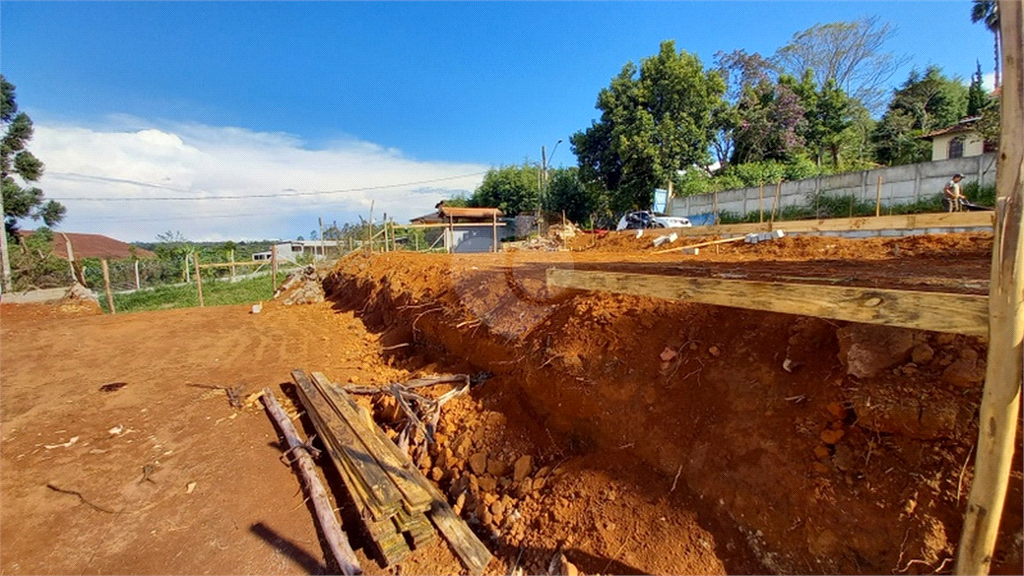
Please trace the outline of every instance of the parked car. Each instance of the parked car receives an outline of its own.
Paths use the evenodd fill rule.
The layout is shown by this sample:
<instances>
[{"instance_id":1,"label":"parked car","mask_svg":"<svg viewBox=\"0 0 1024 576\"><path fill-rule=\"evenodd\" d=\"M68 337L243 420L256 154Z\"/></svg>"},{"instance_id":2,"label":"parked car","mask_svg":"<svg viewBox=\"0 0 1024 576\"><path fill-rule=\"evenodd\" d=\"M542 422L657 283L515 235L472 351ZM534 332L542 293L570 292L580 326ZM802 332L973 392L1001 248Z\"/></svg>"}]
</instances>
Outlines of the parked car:
<instances>
[{"instance_id":1,"label":"parked car","mask_svg":"<svg viewBox=\"0 0 1024 576\"><path fill-rule=\"evenodd\" d=\"M662 216L653 214L649 211L635 211L624 214L619 221L615 230L660 228L676 228L691 227L692 223L687 218L683 217Z\"/></svg>"}]
</instances>

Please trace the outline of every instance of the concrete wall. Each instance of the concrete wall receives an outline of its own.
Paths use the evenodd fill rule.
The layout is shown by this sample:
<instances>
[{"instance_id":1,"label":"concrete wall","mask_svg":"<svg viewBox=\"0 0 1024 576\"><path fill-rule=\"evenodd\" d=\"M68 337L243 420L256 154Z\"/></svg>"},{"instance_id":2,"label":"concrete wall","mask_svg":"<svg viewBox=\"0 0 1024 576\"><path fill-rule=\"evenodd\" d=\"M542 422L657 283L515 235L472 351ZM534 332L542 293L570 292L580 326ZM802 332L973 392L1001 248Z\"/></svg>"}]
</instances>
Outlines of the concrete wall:
<instances>
[{"instance_id":1,"label":"concrete wall","mask_svg":"<svg viewBox=\"0 0 1024 576\"><path fill-rule=\"evenodd\" d=\"M836 196L853 195L860 200L875 202L878 176L882 176L881 203L883 208L890 205L908 203L940 194L946 182L957 172L965 174L964 184L977 181L984 186L995 185L995 153L990 153L977 156L891 167L785 182L781 185L779 209L789 206L813 206L815 194L827 194ZM759 187L717 192L717 208L719 212L727 212L741 216L759 211ZM707 194L674 198L670 200L669 214L673 216L690 217L714 212L716 194ZM763 205L766 217L771 213L775 191L775 184L765 184Z\"/></svg>"},{"instance_id":2,"label":"concrete wall","mask_svg":"<svg viewBox=\"0 0 1024 576\"><path fill-rule=\"evenodd\" d=\"M452 230L444 229L446 246L453 245L453 253L466 253L489 252L493 250L493 238L494 230L490 227L461 227L456 223ZM510 235L509 227L503 222L499 222L497 228L498 241Z\"/></svg>"}]
</instances>

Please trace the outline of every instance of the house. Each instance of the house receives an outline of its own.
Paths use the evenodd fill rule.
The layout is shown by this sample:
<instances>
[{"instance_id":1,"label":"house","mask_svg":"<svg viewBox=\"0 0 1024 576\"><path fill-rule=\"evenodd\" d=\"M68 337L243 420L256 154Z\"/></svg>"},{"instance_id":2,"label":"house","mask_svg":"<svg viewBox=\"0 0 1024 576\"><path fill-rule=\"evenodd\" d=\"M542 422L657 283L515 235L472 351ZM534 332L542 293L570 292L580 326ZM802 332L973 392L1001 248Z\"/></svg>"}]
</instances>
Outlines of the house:
<instances>
[{"instance_id":1,"label":"house","mask_svg":"<svg viewBox=\"0 0 1024 576\"><path fill-rule=\"evenodd\" d=\"M95 258L113 260L132 258L139 259L151 259L156 258L156 254L150 251L104 235L96 234L65 232L53 231L52 236L53 255L65 260L69 260L68 247L69 243L74 260L81 260L85 258ZM29 237L34 231L22 230L18 232L21 237Z\"/></svg>"},{"instance_id":2,"label":"house","mask_svg":"<svg viewBox=\"0 0 1024 576\"><path fill-rule=\"evenodd\" d=\"M499 250L501 240L513 234L501 210L497 208L467 208L446 206L443 201L435 205L436 211L410 220L412 224L442 230L445 251L459 253L490 252Z\"/></svg>"},{"instance_id":3,"label":"house","mask_svg":"<svg viewBox=\"0 0 1024 576\"><path fill-rule=\"evenodd\" d=\"M993 151L993 147L986 143L977 128L977 124L981 120L981 116L966 117L952 126L930 132L919 137L932 142L932 161L978 156Z\"/></svg>"},{"instance_id":4,"label":"house","mask_svg":"<svg viewBox=\"0 0 1024 576\"><path fill-rule=\"evenodd\" d=\"M284 261L297 262L298 258L305 256L317 261L326 259L328 252L338 252L338 242L333 240L296 240L275 244L278 261ZM267 251L252 253L252 260L257 261L263 260L270 261L273 253L273 249Z\"/></svg>"}]
</instances>

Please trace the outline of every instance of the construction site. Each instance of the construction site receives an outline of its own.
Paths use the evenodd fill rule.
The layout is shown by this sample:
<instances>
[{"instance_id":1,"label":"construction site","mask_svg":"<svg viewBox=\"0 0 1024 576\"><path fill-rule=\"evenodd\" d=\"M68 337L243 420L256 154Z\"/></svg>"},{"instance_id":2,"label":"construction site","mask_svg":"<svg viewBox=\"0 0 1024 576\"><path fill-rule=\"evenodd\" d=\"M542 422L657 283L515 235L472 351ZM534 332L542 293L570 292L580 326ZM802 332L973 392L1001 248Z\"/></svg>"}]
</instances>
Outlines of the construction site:
<instances>
[{"instance_id":1,"label":"construction site","mask_svg":"<svg viewBox=\"0 0 1024 576\"><path fill-rule=\"evenodd\" d=\"M223 306L103 316L91 300L70 298L55 304L2 305L3 573L317 573L418 574L865 573L926 574L951 572L972 484L986 361L992 231L849 240L815 233L759 235L742 226L713 228L709 237L687 229L673 247L654 247L651 233L563 234L529 249L466 255L355 250L333 265L301 273L261 307ZM990 572L1015 575L1022 572L1021 421L1017 418L1012 471ZM932 226L963 226L965 218L994 218L986 214L934 215ZM296 438L282 440L270 411L295 426ZM292 463L322 480L320 491L296 479ZM337 511L340 537L322 520ZM877 219L828 224L870 228Z\"/></svg>"}]
</instances>

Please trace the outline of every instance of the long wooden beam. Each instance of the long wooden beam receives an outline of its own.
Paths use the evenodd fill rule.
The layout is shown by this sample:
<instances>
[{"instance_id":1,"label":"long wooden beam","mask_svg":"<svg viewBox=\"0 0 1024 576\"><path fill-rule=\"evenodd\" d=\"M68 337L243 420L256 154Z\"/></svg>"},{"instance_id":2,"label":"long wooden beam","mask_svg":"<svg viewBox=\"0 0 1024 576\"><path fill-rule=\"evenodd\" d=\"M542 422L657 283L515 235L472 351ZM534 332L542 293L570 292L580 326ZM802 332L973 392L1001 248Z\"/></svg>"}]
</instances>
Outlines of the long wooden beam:
<instances>
[{"instance_id":1,"label":"long wooden beam","mask_svg":"<svg viewBox=\"0 0 1024 576\"><path fill-rule=\"evenodd\" d=\"M988 335L988 298L983 296L914 291L721 279L562 269L547 269L547 283L549 287L557 287L628 294L739 308L934 331L983 336Z\"/></svg>"},{"instance_id":2,"label":"long wooden beam","mask_svg":"<svg viewBox=\"0 0 1024 576\"><path fill-rule=\"evenodd\" d=\"M695 226L687 228L674 228L673 231L682 236L734 235L782 230L791 233L835 232L921 229L934 228L961 228L992 227L994 223L994 212L987 211L952 213L930 213L901 215L783 221L710 226Z\"/></svg>"}]
</instances>

